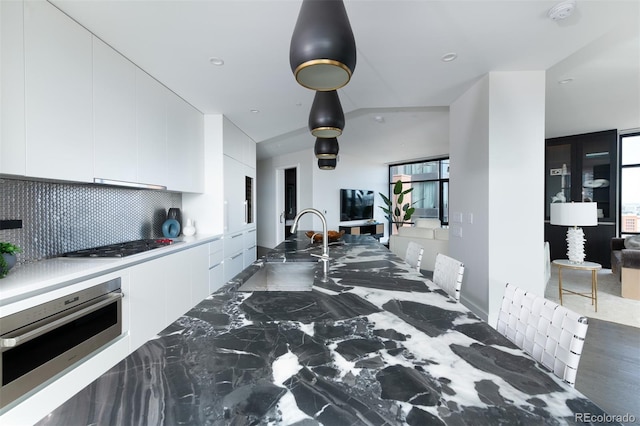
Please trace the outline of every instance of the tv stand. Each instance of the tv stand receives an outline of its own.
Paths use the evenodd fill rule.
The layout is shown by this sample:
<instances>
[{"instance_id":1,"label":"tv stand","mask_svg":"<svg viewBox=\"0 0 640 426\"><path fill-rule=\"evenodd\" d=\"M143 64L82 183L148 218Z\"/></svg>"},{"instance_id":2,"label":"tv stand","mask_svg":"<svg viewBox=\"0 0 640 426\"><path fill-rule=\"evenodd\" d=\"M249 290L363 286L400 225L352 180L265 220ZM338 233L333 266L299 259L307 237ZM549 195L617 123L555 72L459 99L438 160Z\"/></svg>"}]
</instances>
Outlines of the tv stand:
<instances>
[{"instance_id":1,"label":"tv stand","mask_svg":"<svg viewBox=\"0 0 640 426\"><path fill-rule=\"evenodd\" d=\"M359 235L370 235L379 240L384 234L384 223L368 223L356 225L351 225L339 226L340 231L344 230L346 234Z\"/></svg>"}]
</instances>

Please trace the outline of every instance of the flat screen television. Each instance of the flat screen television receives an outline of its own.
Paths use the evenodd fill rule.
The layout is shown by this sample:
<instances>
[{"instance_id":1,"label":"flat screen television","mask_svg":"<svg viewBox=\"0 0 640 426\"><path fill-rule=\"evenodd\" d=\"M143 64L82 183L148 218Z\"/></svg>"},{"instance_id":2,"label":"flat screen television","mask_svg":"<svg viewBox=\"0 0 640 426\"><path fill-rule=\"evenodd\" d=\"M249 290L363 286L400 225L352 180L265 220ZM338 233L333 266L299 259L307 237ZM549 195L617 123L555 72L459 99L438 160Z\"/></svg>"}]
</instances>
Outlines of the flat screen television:
<instances>
[{"instance_id":1,"label":"flat screen television","mask_svg":"<svg viewBox=\"0 0 640 426\"><path fill-rule=\"evenodd\" d=\"M374 215L374 192L371 190L347 189L340 189L340 220L345 221L366 220L373 219Z\"/></svg>"}]
</instances>

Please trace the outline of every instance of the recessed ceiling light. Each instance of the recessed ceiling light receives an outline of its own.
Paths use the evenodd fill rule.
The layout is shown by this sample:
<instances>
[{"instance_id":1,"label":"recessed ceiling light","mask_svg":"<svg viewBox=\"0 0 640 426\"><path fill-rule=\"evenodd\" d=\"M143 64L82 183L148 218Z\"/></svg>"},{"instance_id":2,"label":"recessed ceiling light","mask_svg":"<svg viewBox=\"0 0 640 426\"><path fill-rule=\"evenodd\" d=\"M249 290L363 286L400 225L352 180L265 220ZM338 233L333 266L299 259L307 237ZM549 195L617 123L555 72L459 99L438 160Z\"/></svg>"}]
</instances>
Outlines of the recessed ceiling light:
<instances>
[{"instance_id":1,"label":"recessed ceiling light","mask_svg":"<svg viewBox=\"0 0 640 426\"><path fill-rule=\"evenodd\" d=\"M563 85L566 84L573 82L575 80L572 78L567 78L565 79L559 80L558 83L559 84Z\"/></svg>"},{"instance_id":2,"label":"recessed ceiling light","mask_svg":"<svg viewBox=\"0 0 640 426\"><path fill-rule=\"evenodd\" d=\"M457 58L457 54L455 52L451 52L442 56L441 59L444 62L450 62L456 59Z\"/></svg>"},{"instance_id":3,"label":"recessed ceiling light","mask_svg":"<svg viewBox=\"0 0 640 426\"><path fill-rule=\"evenodd\" d=\"M374 119L373 120L377 122L378 123L384 123L385 121L384 117L382 116L376 116L372 118Z\"/></svg>"},{"instance_id":4,"label":"recessed ceiling light","mask_svg":"<svg viewBox=\"0 0 640 426\"><path fill-rule=\"evenodd\" d=\"M224 60L218 57L211 57L210 59L209 57L209 62L213 65L217 66L221 66L224 65Z\"/></svg>"},{"instance_id":5,"label":"recessed ceiling light","mask_svg":"<svg viewBox=\"0 0 640 426\"><path fill-rule=\"evenodd\" d=\"M256 109L250 109L250 112L255 114L260 113L260 110Z\"/></svg>"},{"instance_id":6,"label":"recessed ceiling light","mask_svg":"<svg viewBox=\"0 0 640 426\"><path fill-rule=\"evenodd\" d=\"M576 6L576 0L566 0L561 2L549 9L548 14L547 14L549 18L555 21L559 20L563 20L569 17L573 12Z\"/></svg>"}]
</instances>

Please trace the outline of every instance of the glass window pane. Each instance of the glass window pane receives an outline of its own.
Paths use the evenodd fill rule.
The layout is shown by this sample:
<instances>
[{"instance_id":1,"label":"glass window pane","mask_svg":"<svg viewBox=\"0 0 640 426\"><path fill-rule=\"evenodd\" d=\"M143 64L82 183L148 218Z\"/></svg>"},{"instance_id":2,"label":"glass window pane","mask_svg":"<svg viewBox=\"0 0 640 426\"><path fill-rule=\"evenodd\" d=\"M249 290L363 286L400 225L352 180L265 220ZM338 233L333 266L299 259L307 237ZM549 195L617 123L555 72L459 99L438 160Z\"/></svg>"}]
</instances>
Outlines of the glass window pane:
<instances>
[{"instance_id":1,"label":"glass window pane","mask_svg":"<svg viewBox=\"0 0 640 426\"><path fill-rule=\"evenodd\" d=\"M412 219L421 218L439 218L439 208L440 204L439 199L439 191L438 182L415 182L411 185L414 188L411 194L413 206L416 209Z\"/></svg>"},{"instance_id":2,"label":"glass window pane","mask_svg":"<svg viewBox=\"0 0 640 426\"><path fill-rule=\"evenodd\" d=\"M571 200L571 144L562 144L564 145L548 146L546 149L546 157L545 161L547 165L546 176L546 191L545 214L549 218L550 204L556 202L565 202Z\"/></svg>"},{"instance_id":3,"label":"glass window pane","mask_svg":"<svg viewBox=\"0 0 640 426\"><path fill-rule=\"evenodd\" d=\"M621 173L621 232L640 232L640 203L640 178L640 166L638 167L630 167L622 168Z\"/></svg>"},{"instance_id":4,"label":"glass window pane","mask_svg":"<svg viewBox=\"0 0 640 426\"><path fill-rule=\"evenodd\" d=\"M621 163L624 167L624 165L640 164L640 135L635 135L633 136L623 136L621 144Z\"/></svg>"},{"instance_id":5,"label":"glass window pane","mask_svg":"<svg viewBox=\"0 0 640 426\"><path fill-rule=\"evenodd\" d=\"M443 201L442 224L448 224L449 220L448 219L448 205L449 187L449 183L450 182L447 181L443 182Z\"/></svg>"},{"instance_id":6,"label":"glass window pane","mask_svg":"<svg viewBox=\"0 0 640 426\"><path fill-rule=\"evenodd\" d=\"M448 179L449 177L449 164L450 166L449 159L448 159L441 161L441 176L439 176L443 179Z\"/></svg>"}]
</instances>

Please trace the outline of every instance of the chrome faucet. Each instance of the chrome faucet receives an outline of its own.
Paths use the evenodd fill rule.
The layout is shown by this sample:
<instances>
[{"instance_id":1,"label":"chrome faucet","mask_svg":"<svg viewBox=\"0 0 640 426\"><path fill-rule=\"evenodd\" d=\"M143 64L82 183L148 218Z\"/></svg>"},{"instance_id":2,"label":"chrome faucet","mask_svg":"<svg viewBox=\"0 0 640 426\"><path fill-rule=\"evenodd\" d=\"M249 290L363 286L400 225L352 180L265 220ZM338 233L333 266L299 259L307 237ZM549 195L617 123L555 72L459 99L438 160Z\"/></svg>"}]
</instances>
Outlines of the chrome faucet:
<instances>
[{"instance_id":1,"label":"chrome faucet","mask_svg":"<svg viewBox=\"0 0 640 426\"><path fill-rule=\"evenodd\" d=\"M328 234L327 223L325 218L323 214L319 211L315 209L311 208L307 208L302 210L295 216L291 230L291 234L294 234L296 231L300 217L307 213L312 213L318 216L321 220L323 228L323 252L321 256L316 255L312 253L312 256L320 257L320 261L324 262L323 263L323 268L324 278L325 282L327 277L329 266L329 257L328 238Z\"/></svg>"}]
</instances>

